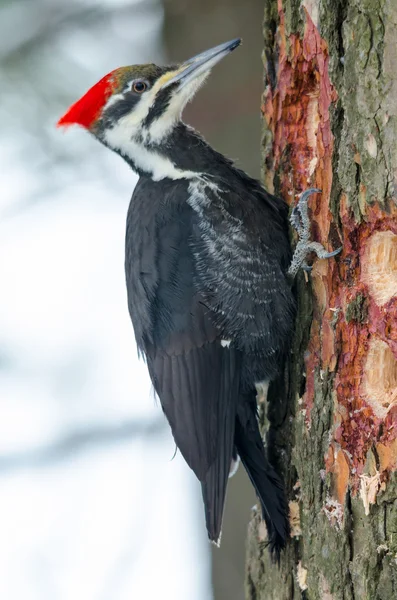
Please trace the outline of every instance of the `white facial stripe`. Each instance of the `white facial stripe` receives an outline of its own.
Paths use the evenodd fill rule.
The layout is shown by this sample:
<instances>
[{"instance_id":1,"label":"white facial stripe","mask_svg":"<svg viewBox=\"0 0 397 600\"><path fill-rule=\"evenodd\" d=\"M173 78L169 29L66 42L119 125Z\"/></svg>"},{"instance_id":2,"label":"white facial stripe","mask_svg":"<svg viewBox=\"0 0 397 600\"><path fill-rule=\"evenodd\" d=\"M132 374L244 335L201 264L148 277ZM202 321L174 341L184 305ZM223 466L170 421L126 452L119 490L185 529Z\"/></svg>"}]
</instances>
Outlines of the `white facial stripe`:
<instances>
[{"instance_id":1,"label":"white facial stripe","mask_svg":"<svg viewBox=\"0 0 397 600\"><path fill-rule=\"evenodd\" d=\"M186 104L195 94L199 88L204 82L208 74L207 72L193 79L181 88L172 96L169 104L164 114L159 118L154 120L149 127L142 128L142 125L155 101L158 92L178 71L167 73L160 78L152 88L143 93L141 97L130 114L124 116L119 122L114 129L117 129L121 121L128 132L130 137L142 137L146 143L159 143L167 136L178 120L180 120L182 111ZM122 92L115 94L109 98L104 107L104 111L124 98L123 93L130 88L135 79L128 82ZM106 133L107 140L110 144L110 139L115 136L108 136ZM116 135L119 137L121 132ZM117 148L121 149L118 145Z\"/></svg>"},{"instance_id":2,"label":"white facial stripe","mask_svg":"<svg viewBox=\"0 0 397 600\"><path fill-rule=\"evenodd\" d=\"M127 82L124 87L122 91L118 93L111 96L110 97L104 106L104 111L124 98L124 94L132 89L133 83L137 81L144 81L148 87L149 83L144 79L134 78Z\"/></svg>"},{"instance_id":3,"label":"white facial stripe","mask_svg":"<svg viewBox=\"0 0 397 600\"><path fill-rule=\"evenodd\" d=\"M130 119L131 115L127 115L120 119L112 129L105 130L104 135L106 141L109 146L120 151L129 158L141 171L151 174L154 181L158 181L165 178L176 179L180 179L185 178L190 179L198 176L200 174L192 171L184 171L175 167L175 165L168 159L155 151L151 151L143 145L137 142L131 135Z\"/></svg>"},{"instance_id":4,"label":"white facial stripe","mask_svg":"<svg viewBox=\"0 0 397 600\"><path fill-rule=\"evenodd\" d=\"M140 99L131 114L127 115L123 119L125 118L129 121L125 124L130 128L130 133L136 134L139 129L140 131L140 126L147 116L152 105L154 104L157 93L166 81L172 77L176 72L170 72L159 78L159 79L152 88L143 93Z\"/></svg>"},{"instance_id":5,"label":"white facial stripe","mask_svg":"<svg viewBox=\"0 0 397 600\"><path fill-rule=\"evenodd\" d=\"M200 176L200 174L189 170L185 171L177 168L172 161L150 148L150 143L160 143L180 118L184 106L194 95L207 76L207 73L198 77L176 92L165 112L159 119L155 119L149 128L141 127L155 99L157 94L166 81L174 76L175 73L168 73L161 77L151 89L143 93L139 101L130 113L121 117L111 129L106 129L103 134L106 142L110 147L119 151L126 156L141 170L152 175L153 180L157 181L165 178L178 179L192 179ZM105 106L107 108L124 97L121 92L111 97ZM142 138L144 143L140 142Z\"/></svg>"},{"instance_id":6,"label":"white facial stripe","mask_svg":"<svg viewBox=\"0 0 397 600\"><path fill-rule=\"evenodd\" d=\"M105 104L103 110L103 112L107 110L110 107L118 102L118 101L123 99L123 93L119 93L111 96L110 97Z\"/></svg>"},{"instance_id":7,"label":"white facial stripe","mask_svg":"<svg viewBox=\"0 0 397 600\"><path fill-rule=\"evenodd\" d=\"M164 139L181 117L181 113L189 100L192 99L207 77L209 73L206 73L192 80L177 91L172 97L165 113L159 118L153 121L149 128L145 129L142 133L144 138L148 141L159 143L163 139Z\"/></svg>"}]
</instances>

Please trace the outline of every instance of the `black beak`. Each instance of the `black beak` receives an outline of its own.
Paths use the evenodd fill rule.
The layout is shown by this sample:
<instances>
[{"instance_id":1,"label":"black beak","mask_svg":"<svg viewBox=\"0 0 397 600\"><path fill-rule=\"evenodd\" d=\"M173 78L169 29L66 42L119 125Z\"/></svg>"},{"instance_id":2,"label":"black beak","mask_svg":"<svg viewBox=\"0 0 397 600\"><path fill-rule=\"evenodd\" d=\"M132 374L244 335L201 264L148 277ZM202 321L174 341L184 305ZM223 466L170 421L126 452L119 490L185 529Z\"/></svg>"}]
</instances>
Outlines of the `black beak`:
<instances>
[{"instance_id":1,"label":"black beak","mask_svg":"<svg viewBox=\"0 0 397 600\"><path fill-rule=\"evenodd\" d=\"M181 87L198 76L208 71L223 58L226 56L241 44L241 38L237 38L230 41L219 45L213 48L203 52L193 57L182 64L175 75L162 86L164 88L172 84L179 82Z\"/></svg>"}]
</instances>

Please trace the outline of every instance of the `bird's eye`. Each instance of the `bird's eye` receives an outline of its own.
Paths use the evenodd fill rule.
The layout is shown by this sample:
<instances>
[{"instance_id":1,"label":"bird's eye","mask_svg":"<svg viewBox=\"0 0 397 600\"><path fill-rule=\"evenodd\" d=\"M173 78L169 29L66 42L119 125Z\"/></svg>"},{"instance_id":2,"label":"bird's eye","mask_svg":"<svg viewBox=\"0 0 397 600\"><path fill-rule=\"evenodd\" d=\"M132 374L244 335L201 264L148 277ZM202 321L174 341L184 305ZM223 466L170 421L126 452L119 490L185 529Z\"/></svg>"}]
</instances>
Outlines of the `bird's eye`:
<instances>
[{"instance_id":1,"label":"bird's eye","mask_svg":"<svg viewBox=\"0 0 397 600\"><path fill-rule=\"evenodd\" d=\"M138 93L142 93L146 90L148 86L147 86L146 82L142 81L135 81L133 84L132 88L134 92Z\"/></svg>"}]
</instances>

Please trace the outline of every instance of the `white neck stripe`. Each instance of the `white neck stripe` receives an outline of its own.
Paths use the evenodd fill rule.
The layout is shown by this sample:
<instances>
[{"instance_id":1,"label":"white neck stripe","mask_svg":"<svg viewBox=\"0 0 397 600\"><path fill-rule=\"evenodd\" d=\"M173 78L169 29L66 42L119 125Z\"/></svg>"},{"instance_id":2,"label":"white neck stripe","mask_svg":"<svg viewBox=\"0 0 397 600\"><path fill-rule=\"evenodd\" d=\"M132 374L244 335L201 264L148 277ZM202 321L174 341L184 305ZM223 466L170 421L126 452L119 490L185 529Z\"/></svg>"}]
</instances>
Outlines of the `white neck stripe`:
<instances>
[{"instance_id":1,"label":"white neck stripe","mask_svg":"<svg viewBox=\"0 0 397 600\"><path fill-rule=\"evenodd\" d=\"M136 168L152 176L154 181L158 181L165 178L169 178L174 180L186 178L191 179L200 176L200 173L188 170L184 170L177 168L171 160L161 155L154 150L152 151L132 138L128 126L125 122L128 116L123 118L111 129L105 130L104 135L106 143L111 147L117 150L130 159Z\"/></svg>"}]
</instances>

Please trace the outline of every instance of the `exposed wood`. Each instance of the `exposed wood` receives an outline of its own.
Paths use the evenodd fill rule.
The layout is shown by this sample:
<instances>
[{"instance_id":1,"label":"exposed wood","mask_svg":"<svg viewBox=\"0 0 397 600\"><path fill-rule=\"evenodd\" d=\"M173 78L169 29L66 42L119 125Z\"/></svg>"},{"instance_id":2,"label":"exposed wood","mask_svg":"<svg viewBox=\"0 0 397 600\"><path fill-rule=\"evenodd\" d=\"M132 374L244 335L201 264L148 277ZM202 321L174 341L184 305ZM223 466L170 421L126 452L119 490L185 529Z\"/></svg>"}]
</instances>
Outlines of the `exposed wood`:
<instances>
[{"instance_id":1,"label":"exposed wood","mask_svg":"<svg viewBox=\"0 0 397 600\"><path fill-rule=\"evenodd\" d=\"M277 399L277 390L271 390L269 439L274 443L273 459L285 472L291 499L292 540L278 569L271 565L264 546L259 516L255 514L249 530L246 590L247 599L264 600L316 599L341 600L390 600L397 597L397 316L397 5L394 0L267 0L264 26L266 87L263 97L263 173L265 184L294 203L298 194L309 187L322 188L322 193L310 199L313 239L332 251L343 243L342 255L328 261L316 260L308 282L301 273L297 284L300 306L286 398Z\"/></svg>"}]
</instances>

